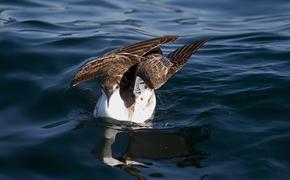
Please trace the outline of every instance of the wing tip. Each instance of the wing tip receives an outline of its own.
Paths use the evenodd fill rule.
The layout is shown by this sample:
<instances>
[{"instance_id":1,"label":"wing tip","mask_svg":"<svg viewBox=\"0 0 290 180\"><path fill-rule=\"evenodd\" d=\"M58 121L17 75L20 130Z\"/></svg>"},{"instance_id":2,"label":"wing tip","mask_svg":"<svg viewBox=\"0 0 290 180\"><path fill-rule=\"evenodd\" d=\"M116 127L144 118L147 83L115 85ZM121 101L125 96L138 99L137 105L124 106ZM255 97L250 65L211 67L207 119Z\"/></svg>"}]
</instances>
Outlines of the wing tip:
<instances>
[{"instance_id":1,"label":"wing tip","mask_svg":"<svg viewBox=\"0 0 290 180\"><path fill-rule=\"evenodd\" d=\"M71 88L77 86L78 85L77 81L76 83L74 78L73 80L70 81L69 88Z\"/></svg>"},{"instance_id":2,"label":"wing tip","mask_svg":"<svg viewBox=\"0 0 290 180\"><path fill-rule=\"evenodd\" d=\"M196 41L192 42L197 44L196 51L200 48L206 43L208 42L208 39L207 38L204 38L200 39Z\"/></svg>"},{"instance_id":3,"label":"wing tip","mask_svg":"<svg viewBox=\"0 0 290 180\"><path fill-rule=\"evenodd\" d=\"M193 53L203 46L204 44L208 42L208 39L206 38L200 38L202 39L195 40L190 43L184 46L188 46L192 45L194 47L192 47L194 51Z\"/></svg>"},{"instance_id":4,"label":"wing tip","mask_svg":"<svg viewBox=\"0 0 290 180\"><path fill-rule=\"evenodd\" d=\"M202 38L198 40L201 42L203 43L201 44L204 44L210 40L207 38Z\"/></svg>"},{"instance_id":5,"label":"wing tip","mask_svg":"<svg viewBox=\"0 0 290 180\"><path fill-rule=\"evenodd\" d=\"M176 41L180 36L178 35L162 35L164 36L160 36L153 39L156 40L158 39L162 41L166 41L162 43L168 43Z\"/></svg>"},{"instance_id":6,"label":"wing tip","mask_svg":"<svg viewBox=\"0 0 290 180\"><path fill-rule=\"evenodd\" d=\"M171 43L172 42L178 39L179 38L181 37L178 35L167 35L162 37L166 38L171 39Z\"/></svg>"},{"instance_id":7,"label":"wing tip","mask_svg":"<svg viewBox=\"0 0 290 180\"><path fill-rule=\"evenodd\" d=\"M79 74L76 74L70 82L69 86L70 88L74 87L78 85L82 82L81 79L80 79L76 76Z\"/></svg>"},{"instance_id":8,"label":"wing tip","mask_svg":"<svg viewBox=\"0 0 290 180\"><path fill-rule=\"evenodd\" d=\"M196 40L195 40L188 44L190 44L197 43L201 45L205 45L204 44L210 40L207 38L201 38Z\"/></svg>"}]
</instances>

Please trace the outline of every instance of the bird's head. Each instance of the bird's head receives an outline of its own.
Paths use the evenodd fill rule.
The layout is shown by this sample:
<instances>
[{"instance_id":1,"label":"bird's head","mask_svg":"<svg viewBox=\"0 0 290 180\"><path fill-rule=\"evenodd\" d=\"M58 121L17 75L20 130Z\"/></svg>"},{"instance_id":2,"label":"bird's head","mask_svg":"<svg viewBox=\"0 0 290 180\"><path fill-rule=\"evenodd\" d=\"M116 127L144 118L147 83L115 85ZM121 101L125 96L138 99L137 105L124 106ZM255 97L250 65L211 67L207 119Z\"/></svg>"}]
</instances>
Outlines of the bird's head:
<instances>
[{"instance_id":1,"label":"bird's head","mask_svg":"<svg viewBox=\"0 0 290 180\"><path fill-rule=\"evenodd\" d=\"M109 102L112 95L113 94L119 90L120 86L119 84L120 84L119 80L116 78L107 78L103 81L102 86L102 88L107 97L107 104L109 107Z\"/></svg>"}]
</instances>

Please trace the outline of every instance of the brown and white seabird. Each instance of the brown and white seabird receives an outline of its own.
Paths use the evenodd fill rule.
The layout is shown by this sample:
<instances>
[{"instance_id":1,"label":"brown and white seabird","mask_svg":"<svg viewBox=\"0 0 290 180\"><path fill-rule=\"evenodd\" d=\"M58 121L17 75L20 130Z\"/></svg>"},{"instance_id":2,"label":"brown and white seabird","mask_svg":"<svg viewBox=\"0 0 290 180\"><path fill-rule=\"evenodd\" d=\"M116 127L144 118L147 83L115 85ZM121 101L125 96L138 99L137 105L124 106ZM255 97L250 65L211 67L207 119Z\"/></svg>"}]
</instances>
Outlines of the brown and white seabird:
<instances>
[{"instance_id":1,"label":"brown and white seabird","mask_svg":"<svg viewBox=\"0 0 290 180\"><path fill-rule=\"evenodd\" d=\"M107 53L100 57L94 59L85 64L81 68L76 74L71 82L71 86L75 86L81 83L95 78L101 76L105 77L102 83L102 94L98 101L94 111L94 117L107 117L123 121L129 121L137 123L142 123L148 119L152 118L156 104L155 90L159 88L175 73L186 63L193 53L194 53L207 41L204 39L197 40L181 47L170 53L165 57L162 52L160 45L172 42L176 40L179 36L165 36L135 43L131 45L116 49Z\"/></svg>"}]
</instances>

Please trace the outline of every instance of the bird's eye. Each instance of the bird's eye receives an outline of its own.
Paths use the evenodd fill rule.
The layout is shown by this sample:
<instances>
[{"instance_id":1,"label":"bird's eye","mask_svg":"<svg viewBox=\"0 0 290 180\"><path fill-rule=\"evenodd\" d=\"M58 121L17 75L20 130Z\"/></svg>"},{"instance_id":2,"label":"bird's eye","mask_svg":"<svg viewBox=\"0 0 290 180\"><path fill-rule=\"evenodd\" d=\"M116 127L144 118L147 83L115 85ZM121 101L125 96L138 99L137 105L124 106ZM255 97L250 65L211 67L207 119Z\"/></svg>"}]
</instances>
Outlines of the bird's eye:
<instances>
[{"instance_id":1,"label":"bird's eye","mask_svg":"<svg viewBox=\"0 0 290 180\"><path fill-rule=\"evenodd\" d=\"M119 85L117 83L114 88L114 89L118 89L119 87Z\"/></svg>"}]
</instances>

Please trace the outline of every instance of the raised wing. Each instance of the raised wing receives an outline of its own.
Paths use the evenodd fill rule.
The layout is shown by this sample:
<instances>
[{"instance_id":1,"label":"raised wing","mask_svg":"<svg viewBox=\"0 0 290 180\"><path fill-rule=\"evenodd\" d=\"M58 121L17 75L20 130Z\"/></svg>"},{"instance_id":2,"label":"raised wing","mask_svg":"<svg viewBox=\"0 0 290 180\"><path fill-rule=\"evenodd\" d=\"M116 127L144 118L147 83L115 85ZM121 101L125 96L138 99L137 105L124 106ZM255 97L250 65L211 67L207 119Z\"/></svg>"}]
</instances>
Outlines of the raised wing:
<instances>
[{"instance_id":1,"label":"raised wing","mask_svg":"<svg viewBox=\"0 0 290 180\"><path fill-rule=\"evenodd\" d=\"M138 64L135 76L139 76L142 80L143 79L146 84L152 89L157 89L165 83L169 77L168 78L168 74L172 65L174 65L167 59L166 59L160 55L153 55L147 57L148 59Z\"/></svg>"},{"instance_id":2,"label":"raised wing","mask_svg":"<svg viewBox=\"0 0 290 180\"><path fill-rule=\"evenodd\" d=\"M137 63L141 62L143 56L150 54L155 53L163 54L159 46L163 44L175 41L179 36L163 36L165 37L156 38L143 41L127 46L117 49L105 54L104 56L94 59L85 64L76 74L71 82L70 86L75 86L85 81L90 80L102 75L112 76L118 76L122 77L125 72L133 65Z\"/></svg>"},{"instance_id":3,"label":"raised wing","mask_svg":"<svg viewBox=\"0 0 290 180\"><path fill-rule=\"evenodd\" d=\"M159 46L163 44L169 43L175 41L178 37L179 36L169 35L171 36L167 36L156 38L151 39L135 43L135 44L130 45L120 48L114 50L104 55L106 55L120 53L128 53L140 56L144 56L152 51L160 50Z\"/></svg>"},{"instance_id":4,"label":"raised wing","mask_svg":"<svg viewBox=\"0 0 290 180\"><path fill-rule=\"evenodd\" d=\"M184 64L186 63L193 53L197 51L206 41L207 40L201 39L203 40L198 40L184 46L175 50L175 51L169 54L167 59L161 56L157 55L148 56L146 61L142 61L142 62L138 64L136 71L136 76L138 76L143 79L146 84L152 89L157 89L161 87L173 74L183 67Z\"/></svg>"},{"instance_id":5,"label":"raised wing","mask_svg":"<svg viewBox=\"0 0 290 180\"><path fill-rule=\"evenodd\" d=\"M176 72L183 67L183 66L189 59L193 53L194 53L208 41L205 39L200 39L202 40L197 40L180 48L179 48L172 52L167 56L169 60L173 63L173 65L170 70L171 75L172 74Z\"/></svg>"},{"instance_id":6,"label":"raised wing","mask_svg":"<svg viewBox=\"0 0 290 180\"><path fill-rule=\"evenodd\" d=\"M72 80L70 84L71 87L79 84L85 81L87 81L103 75L112 76L118 76L122 77L123 75L131 66L140 62L142 57L129 54L112 54L110 55L94 59L85 64L77 73Z\"/></svg>"}]
</instances>

